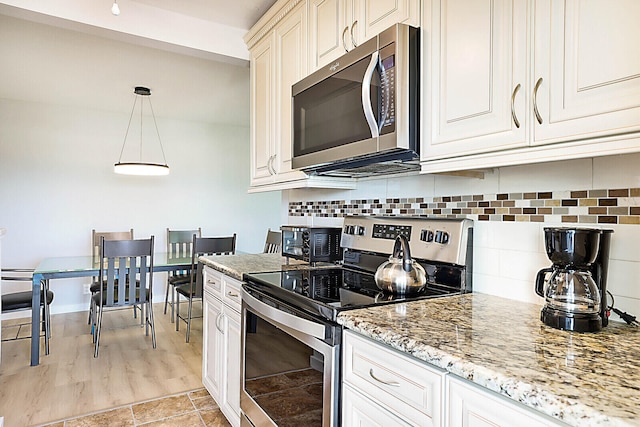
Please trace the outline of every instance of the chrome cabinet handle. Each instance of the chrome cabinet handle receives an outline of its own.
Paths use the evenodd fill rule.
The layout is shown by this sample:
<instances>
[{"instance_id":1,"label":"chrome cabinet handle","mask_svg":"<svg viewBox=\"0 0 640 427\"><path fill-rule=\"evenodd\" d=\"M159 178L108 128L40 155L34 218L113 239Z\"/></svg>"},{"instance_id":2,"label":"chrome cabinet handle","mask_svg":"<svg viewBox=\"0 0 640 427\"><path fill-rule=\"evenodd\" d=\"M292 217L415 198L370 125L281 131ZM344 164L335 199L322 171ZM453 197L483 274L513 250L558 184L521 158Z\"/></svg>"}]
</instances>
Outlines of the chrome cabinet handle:
<instances>
[{"instance_id":1,"label":"chrome cabinet handle","mask_svg":"<svg viewBox=\"0 0 640 427\"><path fill-rule=\"evenodd\" d=\"M358 46L358 44L355 40L353 31L355 26L356 26L358 22L357 20L352 23L350 33L352 44L354 48Z\"/></svg>"},{"instance_id":2,"label":"chrome cabinet handle","mask_svg":"<svg viewBox=\"0 0 640 427\"><path fill-rule=\"evenodd\" d=\"M378 378L374 375L372 367L369 371L369 375L376 381L388 386L399 387L400 385L400 383L392 381L385 381Z\"/></svg>"},{"instance_id":3,"label":"chrome cabinet handle","mask_svg":"<svg viewBox=\"0 0 640 427\"><path fill-rule=\"evenodd\" d=\"M542 78L539 78L536 83L534 88L533 95L533 102L534 112L537 120L539 124L542 124L543 122L542 118L538 110L537 101L537 92L543 80Z\"/></svg>"},{"instance_id":4,"label":"chrome cabinet handle","mask_svg":"<svg viewBox=\"0 0 640 427\"><path fill-rule=\"evenodd\" d=\"M234 298L238 298L239 296L239 294L231 292L232 291L228 291L227 296Z\"/></svg>"},{"instance_id":5,"label":"chrome cabinet handle","mask_svg":"<svg viewBox=\"0 0 640 427\"><path fill-rule=\"evenodd\" d=\"M346 32L347 32L349 28L348 26L344 28L342 35L343 49L344 47L345 52L347 52L349 51L346 45L345 36Z\"/></svg>"},{"instance_id":6,"label":"chrome cabinet handle","mask_svg":"<svg viewBox=\"0 0 640 427\"><path fill-rule=\"evenodd\" d=\"M515 88L512 94L511 101L511 113L513 121L516 127L516 128L520 128L520 124L518 119L517 118L514 104L516 95L519 90L520 90L521 86L519 83Z\"/></svg>"},{"instance_id":7,"label":"chrome cabinet handle","mask_svg":"<svg viewBox=\"0 0 640 427\"><path fill-rule=\"evenodd\" d=\"M269 159L267 164L268 170L270 175L276 175L276 172L274 166L273 168L273 163L275 160L275 155L271 155Z\"/></svg>"},{"instance_id":8,"label":"chrome cabinet handle","mask_svg":"<svg viewBox=\"0 0 640 427\"><path fill-rule=\"evenodd\" d=\"M219 313L217 317L216 316L216 320L215 324L216 328L219 332L223 333L223 331L219 325L220 318L222 317L222 313Z\"/></svg>"}]
</instances>

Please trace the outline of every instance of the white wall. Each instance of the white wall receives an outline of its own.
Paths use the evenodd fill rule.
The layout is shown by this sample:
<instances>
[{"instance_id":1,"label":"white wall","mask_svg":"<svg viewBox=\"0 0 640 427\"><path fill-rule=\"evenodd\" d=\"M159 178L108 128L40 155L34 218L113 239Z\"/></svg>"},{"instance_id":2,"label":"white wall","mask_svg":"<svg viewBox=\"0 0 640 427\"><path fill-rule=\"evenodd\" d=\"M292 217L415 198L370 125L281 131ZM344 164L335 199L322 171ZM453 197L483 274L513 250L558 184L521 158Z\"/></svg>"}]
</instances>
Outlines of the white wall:
<instances>
[{"instance_id":1,"label":"white wall","mask_svg":"<svg viewBox=\"0 0 640 427\"><path fill-rule=\"evenodd\" d=\"M201 228L206 236L238 234L237 250L247 252L261 252L267 229L281 226L281 193L249 194L249 71L247 67L222 64L94 37L42 25L2 17L0 34L0 52L3 56L3 77L0 81L0 224L8 230L3 242L3 267L34 267L45 257L90 254L91 229L105 231L134 229L135 237L144 238L154 234L159 251L166 247L166 228ZM133 100L132 87L142 83L138 79L126 82L131 61L137 76L153 81L163 99L155 110L164 149L171 172L167 177L133 177L113 174L113 165L118 159ZM20 73L21 56L29 56L29 72L39 85L43 80L67 88L78 80L91 85L76 88L85 94L85 106L81 96L44 97L40 100L20 99L10 73ZM52 312L86 310L89 296L82 294L82 286L88 279L52 281L55 297ZM226 113L205 118L187 116L189 89L199 86L212 93L210 102ZM91 86L100 87L98 93L126 91L121 109L98 108L99 102ZM38 63L33 50L47 49L49 60L59 50L69 65ZM97 70L93 82L88 75L111 62L122 72L110 79ZM156 300L164 297L164 274L157 274ZM90 51L92 61L82 70L77 68L83 54ZM49 70L55 68L56 80L50 81ZM177 114L170 114L173 107L185 105ZM35 40L44 43L45 47L28 44ZM117 59L109 58L114 51L120 52ZM83 46L80 52L73 52L77 45ZM44 41L45 33L52 43Z\"/></svg>"},{"instance_id":2,"label":"white wall","mask_svg":"<svg viewBox=\"0 0 640 427\"><path fill-rule=\"evenodd\" d=\"M550 265L544 249L543 228L547 226L581 226L613 229L608 289L614 294L616 307L640 317L640 225L604 224L573 224L561 223L559 218L552 216L551 220L542 223L526 222L475 221L473 286L475 291L541 304L543 300L534 293L535 272ZM376 198L424 197L529 192L632 188L640 188L640 154L597 158L500 168L487 173L484 179L478 179L439 175L427 175L369 180L360 182L357 190L334 191L322 190L289 190L283 198L290 201L354 200ZM289 216L289 222L300 224L327 225L342 225L342 218L317 218ZM611 320L619 320L618 315L612 314ZM640 200L634 200L631 204L640 205Z\"/></svg>"}]
</instances>

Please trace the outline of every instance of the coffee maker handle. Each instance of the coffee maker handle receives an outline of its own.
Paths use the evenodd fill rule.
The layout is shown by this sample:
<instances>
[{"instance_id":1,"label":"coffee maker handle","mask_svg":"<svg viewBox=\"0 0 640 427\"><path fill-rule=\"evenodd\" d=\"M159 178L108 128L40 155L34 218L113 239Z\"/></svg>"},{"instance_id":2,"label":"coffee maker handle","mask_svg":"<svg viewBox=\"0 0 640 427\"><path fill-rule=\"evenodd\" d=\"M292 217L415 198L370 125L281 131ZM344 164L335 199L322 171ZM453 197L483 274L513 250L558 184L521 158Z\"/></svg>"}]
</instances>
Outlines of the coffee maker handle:
<instances>
[{"instance_id":1,"label":"coffee maker handle","mask_svg":"<svg viewBox=\"0 0 640 427\"><path fill-rule=\"evenodd\" d=\"M545 268L538 271L536 278L536 285L535 290L538 295L542 297L544 297L544 286L545 278L547 273L550 273L554 270L551 268Z\"/></svg>"}]
</instances>

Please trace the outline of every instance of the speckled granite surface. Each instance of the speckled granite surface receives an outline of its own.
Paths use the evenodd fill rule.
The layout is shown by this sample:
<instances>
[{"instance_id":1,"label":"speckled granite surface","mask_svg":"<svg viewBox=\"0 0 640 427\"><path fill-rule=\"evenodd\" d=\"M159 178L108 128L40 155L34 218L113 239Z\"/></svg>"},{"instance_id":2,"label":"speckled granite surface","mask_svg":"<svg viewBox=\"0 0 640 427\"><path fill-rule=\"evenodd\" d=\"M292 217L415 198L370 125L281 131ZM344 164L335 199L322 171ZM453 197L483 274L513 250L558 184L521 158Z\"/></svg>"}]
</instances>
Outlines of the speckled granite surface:
<instances>
[{"instance_id":1,"label":"speckled granite surface","mask_svg":"<svg viewBox=\"0 0 640 427\"><path fill-rule=\"evenodd\" d=\"M248 273L275 271L300 268L308 268L308 264L292 259L287 266L287 258L283 257L279 254L270 254L261 253L257 254L245 254L212 256L204 256L199 258L200 262L236 279L243 280L243 274Z\"/></svg>"},{"instance_id":2,"label":"speckled granite surface","mask_svg":"<svg viewBox=\"0 0 640 427\"><path fill-rule=\"evenodd\" d=\"M611 426L640 425L640 329L612 321L602 332L591 334L570 333L547 327L539 321L540 306L482 294L467 294L452 297L348 311L339 315L338 322L351 329L478 384L574 426Z\"/></svg>"}]
</instances>

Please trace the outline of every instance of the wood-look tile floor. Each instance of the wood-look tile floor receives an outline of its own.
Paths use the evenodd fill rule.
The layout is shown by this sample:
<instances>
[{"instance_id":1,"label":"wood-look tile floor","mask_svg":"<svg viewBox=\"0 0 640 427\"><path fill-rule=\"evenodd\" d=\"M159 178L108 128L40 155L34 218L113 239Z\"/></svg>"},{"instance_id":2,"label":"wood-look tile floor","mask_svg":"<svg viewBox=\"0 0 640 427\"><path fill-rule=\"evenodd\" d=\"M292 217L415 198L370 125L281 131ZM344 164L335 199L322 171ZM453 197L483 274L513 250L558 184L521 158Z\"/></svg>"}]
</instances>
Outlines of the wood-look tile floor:
<instances>
[{"instance_id":1,"label":"wood-look tile floor","mask_svg":"<svg viewBox=\"0 0 640 427\"><path fill-rule=\"evenodd\" d=\"M226 427L230 425L214 401L205 389L178 394L135 404L127 405L108 410L44 425L48 427L110 427L114 426L129 427L143 426L148 427Z\"/></svg>"},{"instance_id":2,"label":"wood-look tile floor","mask_svg":"<svg viewBox=\"0 0 640 427\"><path fill-rule=\"evenodd\" d=\"M41 357L39 366L30 367L30 340L3 342L0 369L0 416L4 416L5 427L21 427L47 424L56 421L73 419L82 420L79 416L115 408L121 409L152 402L159 398L175 396L202 389L201 371L202 367L202 319L195 319L192 325L190 343L185 342L185 323L181 324L179 333L175 331L175 324L170 323L170 316L162 313L163 304L154 304L157 344L157 348L153 350L151 340L133 317L130 309L105 313L98 358L93 358L93 343L85 312L52 315L52 335L49 355L44 355L44 340L41 339ZM191 425L186 422L175 424L158 423L149 425ZM138 424L120 424L114 420L104 425L142 425ZM101 425L101 424L66 424L67 425ZM206 422L200 414L201 421Z\"/></svg>"}]
</instances>

